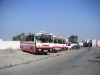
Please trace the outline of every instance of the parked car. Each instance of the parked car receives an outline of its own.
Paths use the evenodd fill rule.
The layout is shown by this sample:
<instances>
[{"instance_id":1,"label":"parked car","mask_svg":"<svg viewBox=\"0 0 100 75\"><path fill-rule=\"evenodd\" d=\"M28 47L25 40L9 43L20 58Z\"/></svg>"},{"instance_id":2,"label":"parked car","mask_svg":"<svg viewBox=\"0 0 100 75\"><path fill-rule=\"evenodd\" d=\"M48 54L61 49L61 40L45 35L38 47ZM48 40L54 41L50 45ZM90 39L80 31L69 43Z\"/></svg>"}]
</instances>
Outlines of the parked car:
<instances>
[{"instance_id":1,"label":"parked car","mask_svg":"<svg viewBox=\"0 0 100 75\"><path fill-rule=\"evenodd\" d=\"M88 47L88 43L86 42L84 42L83 45L83 47Z\"/></svg>"},{"instance_id":2,"label":"parked car","mask_svg":"<svg viewBox=\"0 0 100 75\"><path fill-rule=\"evenodd\" d=\"M73 45L71 49L76 49L74 50L79 49L80 49L80 46L78 45Z\"/></svg>"}]
</instances>

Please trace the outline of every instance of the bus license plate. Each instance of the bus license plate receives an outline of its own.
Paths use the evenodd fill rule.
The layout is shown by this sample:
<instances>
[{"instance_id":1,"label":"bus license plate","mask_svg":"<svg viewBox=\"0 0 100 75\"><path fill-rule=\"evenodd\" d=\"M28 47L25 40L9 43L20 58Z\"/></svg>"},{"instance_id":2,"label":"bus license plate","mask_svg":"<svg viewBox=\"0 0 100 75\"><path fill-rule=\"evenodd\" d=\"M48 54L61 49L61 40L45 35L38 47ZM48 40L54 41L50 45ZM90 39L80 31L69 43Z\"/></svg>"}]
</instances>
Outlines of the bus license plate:
<instances>
[{"instance_id":1,"label":"bus license plate","mask_svg":"<svg viewBox=\"0 0 100 75\"><path fill-rule=\"evenodd\" d=\"M48 50L44 50L44 52L48 52Z\"/></svg>"}]
</instances>

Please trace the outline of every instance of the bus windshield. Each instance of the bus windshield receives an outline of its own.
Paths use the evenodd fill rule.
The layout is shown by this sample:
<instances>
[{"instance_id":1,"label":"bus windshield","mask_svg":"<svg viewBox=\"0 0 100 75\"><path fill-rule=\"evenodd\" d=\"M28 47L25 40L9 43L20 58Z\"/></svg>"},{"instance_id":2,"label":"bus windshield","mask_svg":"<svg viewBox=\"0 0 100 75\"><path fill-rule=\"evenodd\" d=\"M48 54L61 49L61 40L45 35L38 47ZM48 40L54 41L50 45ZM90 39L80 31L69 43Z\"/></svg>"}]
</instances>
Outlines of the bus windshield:
<instances>
[{"instance_id":1,"label":"bus windshield","mask_svg":"<svg viewBox=\"0 0 100 75\"><path fill-rule=\"evenodd\" d=\"M37 36L37 38L38 42L45 43L52 43L53 41L53 35L40 35L42 36Z\"/></svg>"}]
</instances>

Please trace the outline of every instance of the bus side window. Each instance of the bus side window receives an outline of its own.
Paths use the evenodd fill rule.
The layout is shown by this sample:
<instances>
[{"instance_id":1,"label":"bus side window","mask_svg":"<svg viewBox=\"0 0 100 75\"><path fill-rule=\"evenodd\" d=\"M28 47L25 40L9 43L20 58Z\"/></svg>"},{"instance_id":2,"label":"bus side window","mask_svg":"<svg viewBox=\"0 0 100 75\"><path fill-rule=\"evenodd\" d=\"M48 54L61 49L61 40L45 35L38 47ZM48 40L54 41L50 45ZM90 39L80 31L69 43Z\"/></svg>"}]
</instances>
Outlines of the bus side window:
<instances>
[{"instance_id":1,"label":"bus side window","mask_svg":"<svg viewBox=\"0 0 100 75\"><path fill-rule=\"evenodd\" d=\"M66 44L66 42L67 41L63 40L63 44Z\"/></svg>"},{"instance_id":2,"label":"bus side window","mask_svg":"<svg viewBox=\"0 0 100 75\"><path fill-rule=\"evenodd\" d=\"M58 43L61 44L62 44L62 42L59 38L58 40Z\"/></svg>"},{"instance_id":3,"label":"bus side window","mask_svg":"<svg viewBox=\"0 0 100 75\"><path fill-rule=\"evenodd\" d=\"M26 36L26 41L29 41L28 36Z\"/></svg>"},{"instance_id":4,"label":"bus side window","mask_svg":"<svg viewBox=\"0 0 100 75\"><path fill-rule=\"evenodd\" d=\"M68 43L68 47L69 46L72 44Z\"/></svg>"},{"instance_id":5,"label":"bus side window","mask_svg":"<svg viewBox=\"0 0 100 75\"><path fill-rule=\"evenodd\" d=\"M24 37L22 37L21 41L24 41Z\"/></svg>"},{"instance_id":6,"label":"bus side window","mask_svg":"<svg viewBox=\"0 0 100 75\"><path fill-rule=\"evenodd\" d=\"M34 41L34 36L33 35L29 35L29 41Z\"/></svg>"},{"instance_id":7,"label":"bus side window","mask_svg":"<svg viewBox=\"0 0 100 75\"><path fill-rule=\"evenodd\" d=\"M34 36L32 35L31 41L34 41Z\"/></svg>"},{"instance_id":8,"label":"bus side window","mask_svg":"<svg viewBox=\"0 0 100 75\"><path fill-rule=\"evenodd\" d=\"M22 41L26 41L26 36L24 36L23 38L22 36Z\"/></svg>"},{"instance_id":9,"label":"bus side window","mask_svg":"<svg viewBox=\"0 0 100 75\"><path fill-rule=\"evenodd\" d=\"M57 43L57 41L58 40L54 39L54 43Z\"/></svg>"},{"instance_id":10,"label":"bus side window","mask_svg":"<svg viewBox=\"0 0 100 75\"><path fill-rule=\"evenodd\" d=\"M29 35L29 41L31 41L31 35Z\"/></svg>"}]
</instances>

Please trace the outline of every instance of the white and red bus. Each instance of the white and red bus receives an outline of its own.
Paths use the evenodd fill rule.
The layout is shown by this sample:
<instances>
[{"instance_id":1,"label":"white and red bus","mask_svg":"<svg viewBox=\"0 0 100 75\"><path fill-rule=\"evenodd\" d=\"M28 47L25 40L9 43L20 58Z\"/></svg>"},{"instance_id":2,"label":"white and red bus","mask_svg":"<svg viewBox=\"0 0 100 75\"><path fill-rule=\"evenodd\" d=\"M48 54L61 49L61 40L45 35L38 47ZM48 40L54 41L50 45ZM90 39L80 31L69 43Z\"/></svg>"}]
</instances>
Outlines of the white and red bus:
<instances>
[{"instance_id":1,"label":"white and red bus","mask_svg":"<svg viewBox=\"0 0 100 75\"><path fill-rule=\"evenodd\" d=\"M71 49L72 45L71 47L71 42L67 41L66 46L68 50L72 50Z\"/></svg>"},{"instance_id":2,"label":"white and red bus","mask_svg":"<svg viewBox=\"0 0 100 75\"><path fill-rule=\"evenodd\" d=\"M68 49L66 45L66 39L61 37L61 48L64 50Z\"/></svg>"},{"instance_id":3,"label":"white and red bus","mask_svg":"<svg viewBox=\"0 0 100 75\"><path fill-rule=\"evenodd\" d=\"M35 39L36 41L35 34L27 34L29 35L22 36L20 40L20 48L21 50L31 52L36 53L36 48L35 50L36 45L35 42L36 44Z\"/></svg>"},{"instance_id":4,"label":"white and red bus","mask_svg":"<svg viewBox=\"0 0 100 75\"><path fill-rule=\"evenodd\" d=\"M54 47L53 48L55 51L56 52L60 50L61 50L61 49L58 37L54 36L53 39L54 37Z\"/></svg>"},{"instance_id":5,"label":"white and red bus","mask_svg":"<svg viewBox=\"0 0 100 75\"><path fill-rule=\"evenodd\" d=\"M53 51L53 34L51 33L44 32L40 32L36 34L37 40L37 42L36 47L41 50L41 49L46 50L50 51L48 52Z\"/></svg>"},{"instance_id":6,"label":"white and red bus","mask_svg":"<svg viewBox=\"0 0 100 75\"><path fill-rule=\"evenodd\" d=\"M63 38L61 38L54 36L52 33L40 32L36 34L29 34L21 37L20 42L20 48L22 51L26 51L30 52L35 53L47 54L49 52L57 52L59 50L66 49L67 48L66 44L66 40Z\"/></svg>"},{"instance_id":7,"label":"white and red bus","mask_svg":"<svg viewBox=\"0 0 100 75\"><path fill-rule=\"evenodd\" d=\"M66 44L66 39L59 37L54 36L53 39L54 37L54 49L57 51L67 49Z\"/></svg>"},{"instance_id":8,"label":"white and red bus","mask_svg":"<svg viewBox=\"0 0 100 75\"><path fill-rule=\"evenodd\" d=\"M39 37L38 37L34 34L27 34L29 35L22 36L20 40L20 49L23 51L31 52L32 53L36 53L47 54L48 52L47 48L46 50L47 46L48 45L42 45L38 43L39 41ZM40 38L41 40L41 35Z\"/></svg>"}]
</instances>

